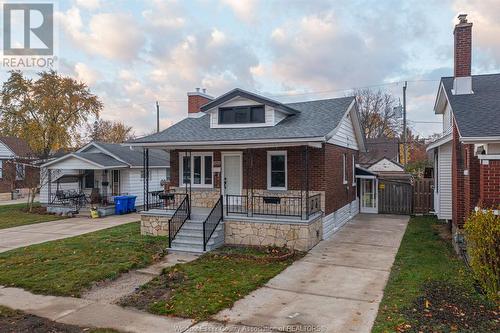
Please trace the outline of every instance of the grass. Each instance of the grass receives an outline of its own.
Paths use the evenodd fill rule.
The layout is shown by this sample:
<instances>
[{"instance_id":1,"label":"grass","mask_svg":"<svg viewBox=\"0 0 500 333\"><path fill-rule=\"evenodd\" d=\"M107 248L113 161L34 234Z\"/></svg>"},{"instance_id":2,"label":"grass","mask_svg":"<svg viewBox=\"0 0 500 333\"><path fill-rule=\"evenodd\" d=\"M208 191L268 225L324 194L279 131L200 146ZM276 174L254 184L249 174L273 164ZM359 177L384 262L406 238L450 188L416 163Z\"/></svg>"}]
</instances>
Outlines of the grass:
<instances>
[{"instance_id":1,"label":"grass","mask_svg":"<svg viewBox=\"0 0 500 333\"><path fill-rule=\"evenodd\" d=\"M13 205L8 205L0 206L0 229L10 228L30 224L46 222L66 218L50 214L39 214L37 209L32 213L25 212L23 209L27 208L27 204L17 204ZM39 205L34 205L35 208L39 208Z\"/></svg>"},{"instance_id":2,"label":"grass","mask_svg":"<svg viewBox=\"0 0 500 333\"><path fill-rule=\"evenodd\" d=\"M470 273L463 263L455 254L449 240L444 240L440 235L444 226L433 217L415 217L411 219L397 254L372 332L376 333L381 332L431 331L442 332L456 331L469 332L485 332L494 324L490 320L495 309L476 290ZM470 317L470 322L462 327L459 324ZM483 317L490 318L483 322L476 320ZM475 331L474 325L481 327ZM454 311L459 309L455 317Z\"/></svg>"},{"instance_id":3,"label":"grass","mask_svg":"<svg viewBox=\"0 0 500 333\"><path fill-rule=\"evenodd\" d=\"M136 268L144 267L151 264L159 251L167 245L165 237L140 236L140 224L135 222L79 236L30 246L13 250L0 254L0 285L19 287L36 293L66 296L79 296L82 291L89 287L95 282L118 277L120 273Z\"/></svg>"},{"instance_id":4,"label":"grass","mask_svg":"<svg viewBox=\"0 0 500 333\"><path fill-rule=\"evenodd\" d=\"M72 325L63 324L52 321L48 319L39 317L34 315L27 314L23 312L0 306L0 325L3 329L2 332L16 332L21 333L44 332L71 333L120 333L117 331L112 329L92 328L84 328Z\"/></svg>"},{"instance_id":5,"label":"grass","mask_svg":"<svg viewBox=\"0 0 500 333\"><path fill-rule=\"evenodd\" d=\"M137 307L155 314L164 315L172 315L200 320L206 319L221 310L232 306L234 302L244 297L254 290L262 286L270 279L282 271L302 254L298 254L279 260L267 260L270 256L269 251L265 249L224 247L218 251L206 254L194 261L166 269L161 275L145 285L136 293L123 300L122 305ZM282 250L275 250L274 257L282 255Z\"/></svg>"}]
</instances>

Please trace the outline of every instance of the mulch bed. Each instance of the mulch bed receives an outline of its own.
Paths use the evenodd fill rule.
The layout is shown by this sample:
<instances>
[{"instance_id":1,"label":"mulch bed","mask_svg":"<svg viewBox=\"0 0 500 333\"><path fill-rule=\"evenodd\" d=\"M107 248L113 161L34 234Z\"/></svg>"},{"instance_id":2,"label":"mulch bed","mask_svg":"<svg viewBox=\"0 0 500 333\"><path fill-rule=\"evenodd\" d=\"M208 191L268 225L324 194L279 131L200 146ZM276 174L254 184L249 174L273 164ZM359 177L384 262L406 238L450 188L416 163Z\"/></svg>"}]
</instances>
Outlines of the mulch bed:
<instances>
[{"instance_id":1,"label":"mulch bed","mask_svg":"<svg viewBox=\"0 0 500 333\"><path fill-rule=\"evenodd\" d=\"M463 287L453 285L445 281L430 281L424 286L422 295L413 302L412 307L406 309L402 312L409 321L397 328L399 332L500 332L500 315L499 308L481 301L476 298L470 296L470 292L463 289Z\"/></svg>"},{"instance_id":2,"label":"mulch bed","mask_svg":"<svg viewBox=\"0 0 500 333\"><path fill-rule=\"evenodd\" d=\"M52 321L48 319L24 313L20 311L16 311L4 308L0 308L0 332L19 333L81 333L85 332L88 333L95 332L95 329L78 327L79 326L68 325ZM116 332L111 330L101 330L101 332Z\"/></svg>"},{"instance_id":3,"label":"mulch bed","mask_svg":"<svg viewBox=\"0 0 500 333\"><path fill-rule=\"evenodd\" d=\"M27 207L22 208L21 211L27 213L42 215L56 215L56 214L51 212L47 212L47 208L45 207L40 206L36 206L32 207L32 212L29 212L29 208Z\"/></svg>"},{"instance_id":4,"label":"mulch bed","mask_svg":"<svg viewBox=\"0 0 500 333\"><path fill-rule=\"evenodd\" d=\"M299 253L293 250L283 247L248 247L254 249L260 252L259 254L248 253L244 252L238 252L238 249L242 249L242 247L234 246L226 246L224 251L214 251L209 255L217 256L221 256L227 258L232 258L246 260L250 260L262 263L278 262L285 261L299 254ZM235 250L234 252L230 251L231 248Z\"/></svg>"}]
</instances>

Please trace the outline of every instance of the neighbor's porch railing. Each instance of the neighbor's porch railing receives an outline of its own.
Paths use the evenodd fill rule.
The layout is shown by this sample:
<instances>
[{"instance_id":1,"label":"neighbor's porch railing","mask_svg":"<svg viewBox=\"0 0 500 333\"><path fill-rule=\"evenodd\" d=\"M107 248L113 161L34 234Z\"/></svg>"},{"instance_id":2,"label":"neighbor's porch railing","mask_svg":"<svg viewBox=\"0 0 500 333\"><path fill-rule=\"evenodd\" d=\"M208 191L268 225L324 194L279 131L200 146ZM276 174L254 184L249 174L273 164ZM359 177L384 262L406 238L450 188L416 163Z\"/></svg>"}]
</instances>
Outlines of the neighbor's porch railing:
<instances>
[{"instance_id":1,"label":"neighbor's porch railing","mask_svg":"<svg viewBox=\"0 0 500 333\"><path fill-rule=\"evenodd\" d=\"M321 194L316 194L308 197L302 196L270 196L256 195L252 196L242 195L225 195L226 214L240 214L250 216L288 217L302 219L309 219L309 217L321 211Z\"/></svg>"},{"instance_id":2,"label":"neighbor's porch railing","mask_svg":"<svg viewBox=\"0 0 500 333\"><path fill-rule=\"evenodd\" d=\"M175 210L177 209L187 194L183 193L175 193L171 192L167 193L161 190L159 191L152 191L148 193L149 201L149 209Z\"/></svg>"},{"instance_id":3,"label":"neighbor's porch railing","mask_svg":"<svg viewBox=\"0 0 500 333\"><path fill-rule=\"evenodd\" d=\"M88 194L82 191L70 190L57 190L56 192L51 194L51 197L49 201L49 206L69 207L73 207L76 209L84 207L105 207L114 205L114 197L128 194L124 193L115 195L108 195L98 194L96 195Z\"/></svg>"}]
</instances>

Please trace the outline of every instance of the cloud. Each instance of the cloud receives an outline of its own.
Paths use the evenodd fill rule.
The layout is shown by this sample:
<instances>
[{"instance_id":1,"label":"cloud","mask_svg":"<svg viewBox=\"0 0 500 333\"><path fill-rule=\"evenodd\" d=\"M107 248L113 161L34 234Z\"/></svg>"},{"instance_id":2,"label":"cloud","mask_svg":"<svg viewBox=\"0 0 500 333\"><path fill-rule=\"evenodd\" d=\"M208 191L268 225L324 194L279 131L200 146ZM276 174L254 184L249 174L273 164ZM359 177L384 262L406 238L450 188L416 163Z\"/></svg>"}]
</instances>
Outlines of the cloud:
<instances>
[{"instance_id":1,"label":"cloud","mask_svg":"<svg viewBox=\"0 0 500 333\"><path fill-rule=\"evenodd\" d=\"M101 5L100 0L76 0L76 4L79 8L80 7L88 9L93 10L100 8Z\"/></svg>"},{"instance_id":2,"label":"cloud","mask_svg":"<svg viewBox=\"0 0 500 333\"><path fill-rule=\"evenodd\" d=\"M74 67L74 72L75 70L77 80L85 83L89 86L93 85L98 80L102 77L101 76L99 72L86 64L79 62L77 63L76 63Z\"/></svg>"},{"instance_id":3,"label":"cloud","mask_svg":"<svg viewBox=\"0 0 500 333\"><path fill-rule=\"evenodd\" d=\"M356 32L342 27L333 12L306 16L295 22L288 22L274 30L271 35L271 46L274 57L273 69L280 81L285 82L289 85L298 85L315 89L355 87L381 81L389 75L401 69L404 52L401 48L394 48L387 40L388 36L378 36L373 32Z\"/></svg>"},{"instance_id":4,"label":"cloud","mask_svg":"<svg viewBox=\"0 0 500 333\"><path fill-rule=\"evenodd\" d=\"M242 21L248 23L252 23L255 19L257 15L257 8L259 1L257 0L221 0L225 5L229 6L238 18Z\"/></svg>"},{"instance_id":5,"label":"cloud","mask_svg":"<svg viewBox=\"0 0 500 333\"><path fill-rule=\"evenodd\" d=\"M76 44L90 54L102 56L109 59L116 60L129 61L135 59L138 55L145 41L145 37L142 33L139 25L130 14L120 13L101 13L91 16L88 23L84 23L78 8L74 7L63 13L56 13L56 18L61 21L61 25L70 39ZM84 28L88 25L88 29Z\"/></svg>"}]
</instances>

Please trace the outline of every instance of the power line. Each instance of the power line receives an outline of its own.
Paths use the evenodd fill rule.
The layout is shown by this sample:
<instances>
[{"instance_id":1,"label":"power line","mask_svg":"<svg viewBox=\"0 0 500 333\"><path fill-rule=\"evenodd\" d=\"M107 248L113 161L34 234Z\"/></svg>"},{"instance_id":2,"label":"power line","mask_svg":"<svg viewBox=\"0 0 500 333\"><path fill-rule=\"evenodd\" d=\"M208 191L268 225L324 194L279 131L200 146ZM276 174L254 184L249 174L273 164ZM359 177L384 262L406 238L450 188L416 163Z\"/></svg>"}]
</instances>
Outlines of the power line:
<instances>
[{"instance_id":1,"label":"power line","mask_svg":"<svg viewBox=\"0 0 500 333\"><path fill-rule=\"evenodd\" d=\"M345 92L362 89L367 89L377 87L387 86L401 84L406 82L402 80L400 81L393 81L382 83L356 87L346 88L331 89L319 91L299 92L283 93L267 94L269 93L256 92L256 93L269 96L276 97L288 97L309 95L313 95L329 93L340 92ZM129 104L118 106L113 106L105 108L108 110L124 108L129 108L133 106L140 106L150 104L154 106L156 101L152 101L137 103L132 102ZM188 99L158 99L157 101L161 102L170 103L186 103ZM423 82L439 82L441 79L415 79L413 80L405 80L408 82L414 83Z\"/></svg>"}]
</instances>

